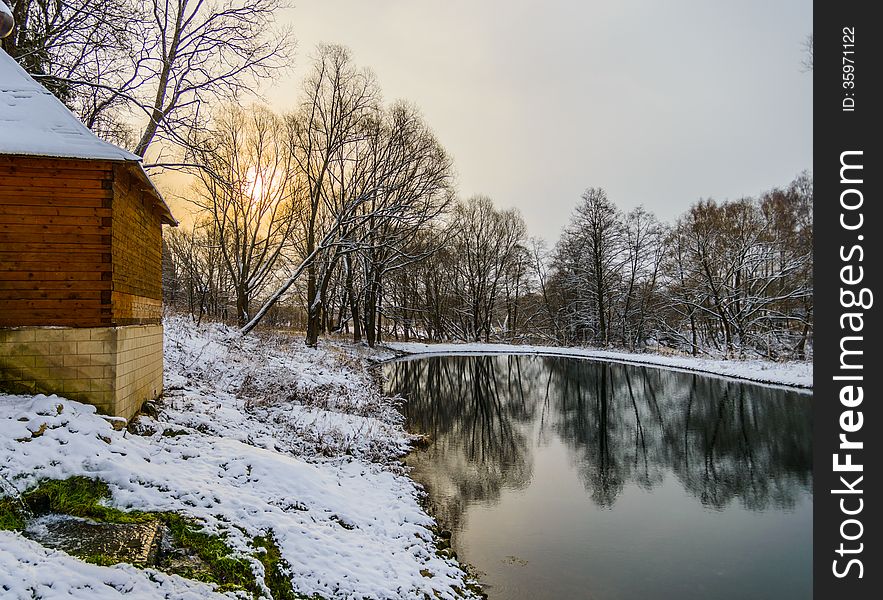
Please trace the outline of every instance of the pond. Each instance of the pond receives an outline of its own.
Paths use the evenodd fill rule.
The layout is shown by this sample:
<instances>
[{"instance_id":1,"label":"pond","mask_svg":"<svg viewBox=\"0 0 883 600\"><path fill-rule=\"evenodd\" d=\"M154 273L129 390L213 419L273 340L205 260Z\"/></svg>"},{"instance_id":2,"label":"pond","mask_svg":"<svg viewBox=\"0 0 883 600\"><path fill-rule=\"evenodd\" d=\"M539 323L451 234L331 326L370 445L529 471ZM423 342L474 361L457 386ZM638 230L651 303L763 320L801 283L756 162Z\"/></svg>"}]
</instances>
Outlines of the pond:
<instances>
[{"instance_id":1,"label":"pond","mask_svg":"<svg viewBox=\"0 0 883 600\"><path fill-rule=\"evenodd\" d=\"M427 357L386 363L387 391L407 398L402 407L410 432L428 435L429 445L407 456L413 478L427 488L431 507L441 526L453 531L453 546L461 560L473 566L491 599L571 598L604 600L635 599L804 599L812 596L812 418L810 393L688 373L605 362L551 357L508 355Z\"/></svg>"}]
</instances>

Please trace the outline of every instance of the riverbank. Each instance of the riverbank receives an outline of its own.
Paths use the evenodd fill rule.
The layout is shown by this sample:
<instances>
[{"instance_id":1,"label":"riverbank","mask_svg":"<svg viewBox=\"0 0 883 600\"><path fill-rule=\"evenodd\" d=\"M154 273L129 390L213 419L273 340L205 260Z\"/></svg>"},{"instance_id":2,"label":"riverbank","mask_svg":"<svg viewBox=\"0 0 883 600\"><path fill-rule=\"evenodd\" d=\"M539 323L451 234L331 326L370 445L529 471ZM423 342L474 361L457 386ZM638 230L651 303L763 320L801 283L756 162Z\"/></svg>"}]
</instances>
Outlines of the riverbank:
<instances>
[{"instance_id":1,"label":"riverbank","mask_svg":"<svg viewBox=\"0 0 883 600\"><path fill-rule=\"evenodd\" d=\"M383 345L393 352L403 355L503 354L531 354L580 358L620 362L696 372L767 384L809 389L813 387L812 362L777 362L758 360L720 360L681 356L670 356L648 353L633 353L585 348L566 348L550 346L474 343L449 343L429 344L413 342L387 342Z\"/></svg>"},{"instance_id":2,"label":"riverbank","mask_svg":"<svg viewBox=\"0 0 883 600\"><path fill-rule=\"evenodd\" d=\"M208 577L186 577L147 566L91 564L28 539L12 517L0 529L0 586L4 598L120 598L134 593L139 598L272 598L274 587L259 540L271 540L293 598L441 598L451 600L472 597L467 578L455 560L438 551L433 521L419 505L420 491L396 459L409 449L410 440L392 398L385 398L366 367L375 355L361 348L327 342L319 349L305 348L300 338L281 335L239 336L235 329L213 323L197 327L185 318L165 320L165 394L154 417L141 416L128 430L96 414L93 407L56 396L0 395L0 467L7 510L15 518L16 499L8 487L23 493L46 481L82 477L103 482L109 495L101 503L118 515L173 514L191 520L205 536L231 551L230 560L245 566L254 590L218 585Z\"/></svg>"}]
</instances>

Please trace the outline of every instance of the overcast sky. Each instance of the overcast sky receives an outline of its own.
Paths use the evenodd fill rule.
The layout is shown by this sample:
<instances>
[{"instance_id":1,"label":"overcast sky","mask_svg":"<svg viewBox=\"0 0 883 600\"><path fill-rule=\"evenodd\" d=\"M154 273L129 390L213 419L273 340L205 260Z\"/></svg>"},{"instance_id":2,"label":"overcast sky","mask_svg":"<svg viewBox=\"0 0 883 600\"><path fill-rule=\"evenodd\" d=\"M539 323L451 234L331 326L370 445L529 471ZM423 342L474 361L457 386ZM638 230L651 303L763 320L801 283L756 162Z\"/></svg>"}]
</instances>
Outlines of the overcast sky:
<instances>
[{"instance_id":1,"label":"overcast sky","mask_svg":"<svg viewBox=\"0 0 883 600\"><path fill-rule=\"evenodd\" d=\"M454 157L460 197L486 193L502 207L517 207L525 217L530 233L554 242L585 187L602 187L623 210L642 204L666 221L674 218L700 197L737 198L788 183L797 173L812 166L812 74L802 72L803 42L812 29L811 1L612 0L607 2L584 0L299 0L282 15L299 40L294 71L265 90L267 99L279 110L292 108L315 45L321 41L349 46L357 64L373 69L388 101L401 97L418 104L440 141Z\"/></svg>"}]
</instances>

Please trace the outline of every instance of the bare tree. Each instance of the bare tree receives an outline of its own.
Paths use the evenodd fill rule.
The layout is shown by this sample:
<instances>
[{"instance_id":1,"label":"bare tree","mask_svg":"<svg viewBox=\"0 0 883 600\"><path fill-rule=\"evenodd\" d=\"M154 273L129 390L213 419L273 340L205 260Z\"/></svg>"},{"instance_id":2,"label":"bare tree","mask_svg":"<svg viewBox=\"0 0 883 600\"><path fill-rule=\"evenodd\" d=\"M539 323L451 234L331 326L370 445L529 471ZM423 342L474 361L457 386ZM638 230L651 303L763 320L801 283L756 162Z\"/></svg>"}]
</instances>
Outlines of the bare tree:
<instances>
[{"instance_id":1,"label":"bare tree","mask_svg":"<svg viewBox=\"0 0 883 600\"><path fill-rule=\"evenodd\" d=\"M164 230L164 251L163 284L164 304L179 309L184 309L200 321L205 315L216 318L227 318L230 282L224 267L221 242L218 236L218 229L210 217L203 215L189 230L182 227Z\"/></svg>"},{"instance_id":2,"label":"bare tree","mask_svg":"<svg viewBox=\"0 0 883 600\"><path fill-rule=\"evenodd\" d=\"M619 276L622 262L620 213L602 188L589 188L582 194L582 202L577 206L571 221L561 238L556 253L556 265L565 295L570 297L565 303L571 316L571 324L577 326L577 338L584 340L587 334L602 345L607 345L610 339L610 314L614 284Z\"/></svg>"},{"instance_id":3,"label":"bare tree","mask_svg":"<svg viewBox=\"0 0 883 600\"><path fill-rule=\"evenodd\" d=\"M407 265L397 274L398 284L398 312L411 321L403 329L408 337L419 334L431 340L444 340L456 329L454 324L458 301L453 291L458 284L455 271L457 256L452 246L453 228L440 219L423 228L413 241L411 254L422 258Z\"/></svg>"},{"instance_id":4,"label":"bare tree","mask_svg":"<svg viewBox=\"0 0 883 600\"><path fill-rule=\"evenodd\" d=\"M692 352L696 353L699 348L712 349L729 357L754 352L776 359L781 353L804 352L812 311L811 247L806 240L812 238L807 199L793 186L787 190L772 190L759 200L749 198L721 203L707 200L695 204L676 226L671 245L673 256L667 263L674 276L669 285L674 313L689 318ZM677 330L677 320L669 316L669 327Z\"/></svg>"},{"instance_id":5,"label":"bare tree","mask_svg":"<svg viewBox=\"0 0 883 600\"><path fill-rule=\"evenodd\" d=\"M521 214L514 210L496 210L491 199L485 196L475 196L455 207L453 225L452 244L456 259L454 266L455 284L453 292L459 299L456 309L460 332L465 338L473 341L490 340L496 308L502 300L502 285L516 256L518 248L526 236L526 228Z\"/></svg>"},{"instance_id":6,"label":"bare tree","mask_svg":"<svg viewBox=\"0 0 883 600\"><path fill-rule=\"evenodd\" d=\"M664 256L662 268L664 280L663 284L666 288L663 306L665 313L658 321L657 339L664 337L669 340L673 336L680 347L686 346L694 357L700 353L699 334L697 320L699 311L697 298L699 286L695 282L689 267L688 250L688 234L681 218L675 226L671 228L666 239L667 252Z\"/></svg>"},{"instance_id":7,"label":"bare tree","mask_svg":"<svg viewBox=\"0 0 883 600\"><path fill-rule=\"evenodd\" d=\"M251 90L255 81L268 77L286 65L290 48L289 34L275 27L275 17L282 4L282 0L151 0L145 32L154 42L142 49L147 56L135 64L135 70L140 73L139 96L146 97L139 107L148 113L147 123L133 151L142 157L158 134L178 143L182 140L180 132L198 128L203 105L221 100L233 101Z\"/></svg>"},{"instance_id":8,"label":"bare tree","mask_svg":"<svg viewBox=\"0 0 883 600\"><path fill-rule=\"evenodd\" d=\"M357 209L361 198L352 199L347 188L336 194L331 182L332 170L336 165L346 171L352 153L359 153L359 147L365 144L373 123L377 122L379 92L372 73L354 66L349 50L340 46L320 45L311 71L304 83L305 98L297 112L287 118L291 152L306 182L307 210L302 214L303 244L302 251L303 267L307 272L307 309L308 315L306 344L314 346L318 340L321 303L320 269L323 263L317 258L330 259L323 253L334 246L333 242ZM331 269L331 260L325 260L326 272Z\"/></svg>"},{"instance_id":9,"label":"bare tree","mask_svg":"<svg viewBox=\"0 0 883 600\"><path fill-rule=\"evenodd\" d=\"M551 277L550 266L554 258L544 240L534 237L530 241L530 253L531 265L538 289L540 303L544 317L539 327L541 334L546 334L556 341L561 339L561 325L556 308L556 303L553 297L553 291L550 282Z\"/></svg>"},{"instance_id":10,"label":"bare tree","mask_svg":"<svg viewBox=\"0 0 883 600\"><path fill-rule=\"evenodd\" d=\"M754 337L754 344L765 346L767 356L772 358L782 353L805 360L812 327L813 304L812 297L813 282L812 261L813 231L812 215L813 187L812 177L804 171L786 189L774 189L764 194L759 201L759 209L764 218L768 250L761 268L762 276L774 280L762 290L763 304L754 318L754 324L758 332Z\"/></svg>"},{"instance_id":11,"label":"bare tree","mask_svg":"<svg viewBox=\"0 0 883 600\"><path fill-rule=\"evenodd\" d=\"M643 345L649 308L654 301L657 289L659 271L664 253L664 229L653 214L639 206L625 215L622 224L621 238L625 261L623 265L622 286L618 311L618 318L620 322L620 344L632 350Z\"/></svg>"},{"instance_id":12,"label":"bare tree","mask_svg":"<svg viewBox=\"0 0 883 600\"><path fill-rule=\"evenodd\" d=\"M421 257L411 253L411 241L426 224L440 214L450 201L451 162L413 106L399 102L386 111L379 108L379 94L371 74L354 66L347 50L338 46L319 46L314 69L305 82L306 99L298 111L288 119L290 152L305 183L305 209L299 217L302 231L301 264L269 302L275 302L302 272L306 272L307 345L315 345L329 322L329 288L334 280L346 287L340 297L346 298L356 340L361 337L362 325L372 346L380 337L383 276ZM342 261L344 278L336 277ZM246 331L253 327L254 320L245 327Z\"/></svg>"},{"instance_id":13,"label":"bare tree","mask_svg":"<svg viewBox=\"0 0 883 600\"><path fill-rule=\"evenodd\" d=\"M10 0L17 25L14 35L3 42L5 50L78 114L85 124L110 140L130 146L141 157L157 136L177 144L186 144L188 134L207 117L203 105L235 100L254 89L257 81L286 66L291 44L289 32L275 27L275 16L284 0L79 0ZM136 134L125 123L133 118L145 120L144 128Z\"/></svg>"},{"instance_id":14,"label":"bare tree","mask_svg":"<svg viewBox=\"0 0 883 600\"><path fill-rule=\"evenodd\" d=\"M400 102L393 105L384 116L381 135L371 138L375 141L370 150L371 164L381 172L373 172L370 181L378 186L365 195L364 213L368 216L365 234L357 246L364 265L365 281L364 319L368 343L372 346L381 339L381 326L383 281L386 276L424 258L438 249L431 247L416 248L413 243L421 231L442 214L452 202L452 164L450 158L432 134L414 106Z\"/></svg>"},{"instance_id":15,"label":"bare tree","mask_svg":"<svg viewBox=\"0 0 883 600\"><path fill-rule=\"evenodd\" d=\"M245 109L229 106L218 112L209 131L200 134L200 140L190 144L193 162L204 167L198 171L200 179L193 201L209 219L217 234L223 263L235 293L237 318L241 326L251 319L250 304L271 278L281 259L290 248L302 191L287 144L282 119L264 107L256 106Z\"/></svg>"}]
</instances>

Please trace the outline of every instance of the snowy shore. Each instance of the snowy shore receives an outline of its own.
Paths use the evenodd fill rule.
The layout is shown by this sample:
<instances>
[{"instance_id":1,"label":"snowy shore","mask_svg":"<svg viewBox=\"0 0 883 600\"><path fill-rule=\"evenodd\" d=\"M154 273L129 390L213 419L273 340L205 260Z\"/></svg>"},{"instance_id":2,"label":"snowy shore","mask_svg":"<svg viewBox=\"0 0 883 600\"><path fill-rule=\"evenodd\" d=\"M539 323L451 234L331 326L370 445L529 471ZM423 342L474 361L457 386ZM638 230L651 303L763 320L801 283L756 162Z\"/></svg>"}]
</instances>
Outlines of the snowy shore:
<instances>
[{"instance_id":1,"label":"snowy shore","mask_svg":"<svg viewBox=\"0 0 883 600\"><path fill-rule=\"evenodd\" d=\"M434 523L419 504L420 490L396 460L408 450L410 440L393 399L384 397L366 365L403 355L520 353L607 360L706 373L776 385L812 388L812 364L712 360L572 348L486 344L450 344L388 343L378 350L327 341L318 349L305 348L300 338L281 335L239 336L236 330L215 323L198 327L187 319L165 319L165 394L157 418L141 417L136 431L118 431L92 407L56 396L0 395L0 476L22 493L45 480L84 476L108 483L110 506L124 510L172 511L197 520L209 533L222 535L235 552L252 563L256 579L270 598L261 563L254 558L253 538L271 533L277 542L296 593L321 598L469 598L468 581L457 562L437 550ZM220 593L216 586L147 568L88 564L63 552L44 547L13 530L0 530L0 588L3 598L120 598L124 596L156 599L252 598L240 590Z\"/></svg>"},{"instance_id":2,"label":"snowy shore","mask_svg":"<svg viewBox=\"0 0 883 600\"><path fill-rule=\"evenodd\" d=\"M408 449L409 439L393 399L383 397L366 369L369 357L356 348L329 343L318 349L307 349L300 338L277 336L239 336L235 330L219 325L196 326L184 318L165 319L166 392L157 418L140 417L141 432L117 431L90 406L59 397L0 395L0 475L21 493L44 480L84 476L105 481L111 491L110 506L124 510L171 511L196 519L210 533L221 534L234 550L250 562L261 586L264 570L254 555L253 538L271 533L277 542L295 590L304 597L378 599L431 597L452 600L471 597L465 575L455 561L436 550L432 520L419 505L419 490L395 459ZM0 530L0 597L7 598L160 598L252 598L240 591L221 594L212 585L129 565L103 566L84 563L60 551L47 549L12 530Z\"/></svg>"},{"instance_id":3,"label":"snowy shore","mask_svg":"<svg viewBox=\"0 0 883 600\"><path fill-rule=\"evenodd\" d=\"M409 355L506 354L529 354L581 358L587 359L620 362L704 373L766 384L811 389L813 385L812 362L788 362L782 363L758 360L719 360L680 356L668 356L650 353L644 354L585 348L567 348L547 346L475 343L452 344L448 343L430 344L411 342L387 342L383 345L394 352Z\"/></svg>"}]
</instances>

